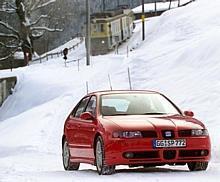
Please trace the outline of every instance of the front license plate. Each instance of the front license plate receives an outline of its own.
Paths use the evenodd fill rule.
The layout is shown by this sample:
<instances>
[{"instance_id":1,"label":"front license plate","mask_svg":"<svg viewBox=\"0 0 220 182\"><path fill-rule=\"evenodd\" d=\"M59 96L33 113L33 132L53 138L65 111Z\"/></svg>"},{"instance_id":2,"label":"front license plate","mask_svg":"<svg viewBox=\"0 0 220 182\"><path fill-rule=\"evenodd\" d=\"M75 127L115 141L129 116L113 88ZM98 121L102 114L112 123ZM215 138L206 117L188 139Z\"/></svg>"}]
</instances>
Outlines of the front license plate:
<instances>
[{"instance_id":1,"label":"front license plate","mask_svg":"<svg viewBox=\"0 0 220 182\"><path fill-rule=\"evenodd\" d=\"M175 140L153 140L153 147L156 148L165 148L180 147L186 147L186 139L179 139Z\"/></svg>"}]
</instances>

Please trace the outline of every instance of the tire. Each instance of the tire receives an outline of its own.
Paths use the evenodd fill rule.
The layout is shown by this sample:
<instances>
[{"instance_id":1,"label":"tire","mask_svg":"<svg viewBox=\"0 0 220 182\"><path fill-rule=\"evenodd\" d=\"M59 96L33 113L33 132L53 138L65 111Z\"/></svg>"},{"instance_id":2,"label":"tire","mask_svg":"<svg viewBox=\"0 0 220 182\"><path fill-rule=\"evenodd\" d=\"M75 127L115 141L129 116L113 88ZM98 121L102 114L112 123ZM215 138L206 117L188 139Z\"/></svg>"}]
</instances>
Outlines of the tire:
<instances>
[{"instance_id":1,"label":"tire","mask_svg":"<svg viewBox=\"0 0 220 182\"><path fill-rule=\"evenodd\" d=\"M97 171L99 175L110 175L114 173L115 171L115 166L109 166L105 164L105 155L103 139L99 136L96 141L95 150L95 160Z\"/></svg>"},{"instance_id":2,"label":"tire","mask_svg":"<svg viewBox=\"0 0 220 182\"><path fill-rule=\"evenodd\" d=\"M190 171L199 171L206 170L208 166L208 162L191 162L187 163L187 164Z\"/></svg>"},{"instance_id":3,"label":"tire","mask_svg":"<svg viewBox=\"0 0 220 182\"><path fill-rule=\"evenodd\" d=\"M70 152L69 148L68 143L65 139L63 144L62 151L62 157L64 169L68 171L78 170L80 165L80 163L74 163L70 161Z\"/></svg>"}]
</instances>

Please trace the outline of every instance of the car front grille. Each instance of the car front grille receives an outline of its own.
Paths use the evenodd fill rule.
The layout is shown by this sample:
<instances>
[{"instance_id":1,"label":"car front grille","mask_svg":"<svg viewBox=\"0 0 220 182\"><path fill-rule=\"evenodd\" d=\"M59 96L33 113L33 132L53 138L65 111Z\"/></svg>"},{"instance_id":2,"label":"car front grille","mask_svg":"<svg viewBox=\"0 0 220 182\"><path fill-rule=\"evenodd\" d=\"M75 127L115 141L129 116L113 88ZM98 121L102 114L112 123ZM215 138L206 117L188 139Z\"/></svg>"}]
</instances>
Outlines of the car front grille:
<instances>
[{"instance_id":1,"label":"car front grille","mask_svg":"<svg viewBox=\"0 0 220 182\"><path fill-rule=\"evenodd\" d=\"M176 155L176 151L174 150L165 150L164 152L163 150L163 155L164 159L169 160L175 159Z\"/></svg>"},{"instance_id":2,"label":"car front grille","mask_svg":"<svg viewBox=\"0 0 220 182\"><path fill-rule=\"evenodd\" d=\"M209 155L209 151L207 150L180 150L179 153L179 157L201 157L208 156Z\"/></svg>"},{"instance_id":3,"label":"car front grille","mask_svg":"<svg viewBox=\"0 0 220 182\"><path fill-rule=\"evenodd\" d=\"M157 134L156 131L141 131L141 133L144 139L145 138L157 138Z\"/></svg>"},{"instance_id":4,"label":"car front grille","mask_svg":"<svg viewBox=\"0 0 220 182\"><path fill-rule=\"evenodd\" d=\"M127 159L152 159L159 158L159 152L157 151L141 151L139 152L127 152L123 153L123 157Z\"/></svg>"},{"instance_id":5,"label":"car front grille","mask_svg":"<svg viewBox=\"0 0 220 182\"><path fill-rule=\"evenodd\" d=\"M158 158L159 156L158 152L156 151L151 151L147 152L136 152L134 153L134 157L135 159L142 158Z\"/></svg>"},{"instance_id":6,"label":"car front grille","mask_svg":"<svg viewBox=\"0 0 220 182\"><path fill-rule=\"evenodd\" d=\"M202 159L207 156L209 155L209 150L171 150L165 150L161 152L162 156L160 156L160 152L158 151L143 151L125 152L122 154L123 158L128 159L134 161L135 159L141 161L139 160L153 161L158 160L162 157L166 160L172 160L178 158L178 160L191 159Z\"/></svg>"},{"instance_id":7,"label":"car front grille","mask_svg":"<svg viewBox=\"0 0 220 182\"><path fill-rule=\"evenodd\" d=\"M191 135L191 130L182 130L178 131L179 138L180 137L190 137Z\"/></svg>"}]
</instances>

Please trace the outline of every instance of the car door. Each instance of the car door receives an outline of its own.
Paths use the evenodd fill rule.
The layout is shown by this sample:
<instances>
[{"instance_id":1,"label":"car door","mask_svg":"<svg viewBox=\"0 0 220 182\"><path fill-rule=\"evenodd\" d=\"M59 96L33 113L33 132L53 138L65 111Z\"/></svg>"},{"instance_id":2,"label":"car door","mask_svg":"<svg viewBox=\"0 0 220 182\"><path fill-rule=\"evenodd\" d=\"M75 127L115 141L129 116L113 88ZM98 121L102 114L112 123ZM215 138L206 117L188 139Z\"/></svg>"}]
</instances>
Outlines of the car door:
<instances>
[{"instance_id":1,"label":"car door","mask_svg":"<svg viewBox=\"0 0 220 182\"><path fill-rule=\"evenodd\" d=\"M71 156L74 158L80 158L82 157L81 150L81 145L80 145L82 137L82 133L80 131L80 124L81 122L80 117L81 113L85 110L86 107L90 97L87 96L80 101L74 109L67 120L66 125L66 132L70 149Z\"/></svg>"},{"instance_id":2,"label":"car door","mask_svg":"<svg viewBox=\"0 0 220 182\"><path fill-rule=\"evenodd\" d=\"M82 154L84 159L89 160L94 160L94 155L93 146L94 138L96 133L97 127L96 115L97 101L96 96L91 96L91 97L86 107L85 112L89 112L93 115L94 119L95 120L84 120L80 119L80 134L81 132L80 139L80 147L83 148L83 151L81 151L81 155Z\"/></svg>"}]
</instances>

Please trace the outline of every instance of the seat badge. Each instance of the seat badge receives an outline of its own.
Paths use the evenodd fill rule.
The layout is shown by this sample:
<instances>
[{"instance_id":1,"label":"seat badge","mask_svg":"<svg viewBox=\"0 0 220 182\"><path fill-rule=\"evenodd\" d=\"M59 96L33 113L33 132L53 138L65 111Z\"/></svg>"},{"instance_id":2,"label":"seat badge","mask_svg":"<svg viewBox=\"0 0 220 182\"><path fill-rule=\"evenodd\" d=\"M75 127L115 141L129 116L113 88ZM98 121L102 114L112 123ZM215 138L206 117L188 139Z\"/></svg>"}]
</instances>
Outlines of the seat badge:
<instances>
[{"instance_id":1,"label":"seat badge","mask_svg":"<svg viewBox=\"0 0 220 182\"><path fill-rule=\"evenodd\" d=\"M165 137L171 137L172 135L171 131L165 131Z\"/></svg>"}]
</instances>

